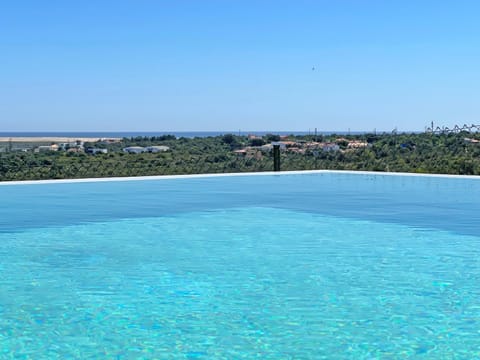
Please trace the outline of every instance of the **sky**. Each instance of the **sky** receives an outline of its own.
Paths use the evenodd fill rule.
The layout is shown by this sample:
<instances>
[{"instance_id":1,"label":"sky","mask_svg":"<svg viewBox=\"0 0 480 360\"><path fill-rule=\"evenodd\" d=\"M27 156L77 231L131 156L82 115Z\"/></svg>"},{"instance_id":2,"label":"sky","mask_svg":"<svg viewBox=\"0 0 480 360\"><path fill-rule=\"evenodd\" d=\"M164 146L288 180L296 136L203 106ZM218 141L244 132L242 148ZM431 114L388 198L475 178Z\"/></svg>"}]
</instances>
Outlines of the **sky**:
<instances>
[{"instance_id":1,"label":"sky","mask_svg":"<svg viewBox=\"0 0 480 360\"><path fill-rule=\"evenodd\" d=\"M0 0L0 131L235 131L262 130L305 131L316 128L320 131L392 131L421 131L433 121L440 126L480 122L480 38L480 1L418 0L332 0L326 1L284 0L80 0Z\"/></svg>"}]
</instances>

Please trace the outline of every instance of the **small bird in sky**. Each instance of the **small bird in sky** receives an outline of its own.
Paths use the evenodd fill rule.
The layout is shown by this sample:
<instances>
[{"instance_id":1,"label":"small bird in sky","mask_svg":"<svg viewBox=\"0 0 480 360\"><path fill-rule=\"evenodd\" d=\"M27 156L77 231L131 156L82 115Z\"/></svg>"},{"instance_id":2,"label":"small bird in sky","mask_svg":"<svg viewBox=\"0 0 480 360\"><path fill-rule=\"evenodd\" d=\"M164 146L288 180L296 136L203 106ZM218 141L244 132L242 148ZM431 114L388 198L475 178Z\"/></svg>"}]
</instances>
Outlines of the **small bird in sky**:
<instances>
[{"instance_id":1,"label":"small bird in sky","mask_svg":"<svg viewBox=\"0 0 480 360\"><path fill-rule=\"evenodd\" d=\"M315 71L315 67L313 65L312 70L313 71Z\"/></svg>"}]
</instances>

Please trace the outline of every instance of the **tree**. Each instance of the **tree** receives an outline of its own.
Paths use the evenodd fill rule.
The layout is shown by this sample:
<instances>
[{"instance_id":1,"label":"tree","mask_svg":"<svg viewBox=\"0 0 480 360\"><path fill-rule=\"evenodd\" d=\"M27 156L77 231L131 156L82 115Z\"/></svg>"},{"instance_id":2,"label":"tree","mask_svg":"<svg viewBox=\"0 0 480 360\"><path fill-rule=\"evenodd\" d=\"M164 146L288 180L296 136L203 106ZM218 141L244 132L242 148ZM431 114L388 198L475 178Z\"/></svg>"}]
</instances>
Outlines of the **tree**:
<instances>
[{"instance_id":1,"label":"tree","mask_svg":"<svg viewBox=\"0 0 480 360\"><path fill-rule=\"evenodd\" d=\"M250 140L250 145L253 146L261 146L265 144L265 141L261 138L254 138Z\"/></svg>"},{"instance_id":2,"label":"tree","mask_svg":"<svg viewBox=\"0 0 480 360\"><path fill-rule=\"evenodd\" d=\"M233 134L225 134L222 139L223 139L223 142L227 144L231 144L235 142L235 138Z\"/></svg>"},{"instance_id":3,"label":"tree","mask_svg":"<svg viewBox=\"0 0 480 360\"><path fill-rule=\"evenodd\" d=\"M265 139L267 142L271 142L280 141L280 139L281 139L279 135L271 134L267 134L265 135Z\"/></svg>"}]
</instances>

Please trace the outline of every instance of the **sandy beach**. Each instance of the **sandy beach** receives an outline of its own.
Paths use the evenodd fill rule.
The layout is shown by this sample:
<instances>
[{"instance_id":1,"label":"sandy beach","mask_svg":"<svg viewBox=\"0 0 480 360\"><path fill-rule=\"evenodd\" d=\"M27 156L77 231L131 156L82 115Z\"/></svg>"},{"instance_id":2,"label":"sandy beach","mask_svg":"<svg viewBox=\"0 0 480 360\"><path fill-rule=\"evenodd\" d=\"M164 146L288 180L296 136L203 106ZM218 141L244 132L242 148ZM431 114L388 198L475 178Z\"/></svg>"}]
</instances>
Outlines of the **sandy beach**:
<instances>
[{"instance_id":1,"label":"sandy beach","mask_svg":"<svg viewBox=\"0 0 480 360\"><path fill-rule=\"evenodd\" d=\"M54 143L71 142L78 140L85 142L94 142L105 139L104 138L92 137L84 137L80 138L72 137L0 137L0 143L12 141L12 142L33 143L38 143L43 142L47 143L50 142ZM110 140L120 140L120 138L107 138Z\"/></svg>"}]
</instances>

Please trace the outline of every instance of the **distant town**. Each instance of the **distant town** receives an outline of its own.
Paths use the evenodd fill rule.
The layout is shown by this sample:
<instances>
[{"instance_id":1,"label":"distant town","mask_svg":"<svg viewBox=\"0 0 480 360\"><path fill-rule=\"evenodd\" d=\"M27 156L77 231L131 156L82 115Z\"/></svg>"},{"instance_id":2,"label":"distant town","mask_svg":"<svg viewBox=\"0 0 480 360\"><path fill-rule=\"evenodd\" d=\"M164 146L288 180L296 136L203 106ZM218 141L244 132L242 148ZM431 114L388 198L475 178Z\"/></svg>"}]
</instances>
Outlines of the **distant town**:
<instances>
[{"instance_id":1,"label":"distant town","mask_svg":"<svg viewBox=\"0 0 480 360\"><path fill-rule=\"evenodd\" d=\"M358 140L351 140L340 137L328 142L323 142L304 140L288 140L290 136L279 136L280 140L266 143L262 136L248 135L248 139L252 145L234 151L235 154L240 157L251 158L261 158L266 154L270 154L274 145L278 145L281 151L289 153L304 154L311 152L315 155L320 151L328 152L333 151L341 151L340 143L341 144L346 144L346 149L342 150L343 151L357 149L366 147L369 145L366 141Z\"/></svg>"},{"instance_id":2,"label":"distant town","mask_svg":"<svg viewBox=\"0 0 480 360\"><path fill-rule=\"evenodd\" d=\"M281 151L300 154L304 154L310 151L316 152L321 151L341 151L340 144L346 144L346 150L352 150L366 147L370 145L366 141L358 140L351 140L341 137L336 138L328 142L311 141L298 139L294 141L290 140L291 136L278 136L278 141L265 142L264 137L256 135L247 135L249 145L232 151L239 157L252 158L258 158L271 152L274 145L278 145ZM118 138L112 139L97 139L81 140L81 139L65 142L55 142L55 138L44 139L43 142L51 142L47 145L35 145L35 138L25 139L21 142L14 138L7 139L9 140L4 139L3 146L0 146L0 152L32 152L36 153L53 152L58 152L96 154L107 154L112 144L121 144L123 140ZM138 146L130 146L124 147L120 150L130 154L153 153L170 151L170 147L163 145L151 145L146 147Z\"/></svg>"},{"instance_id":3,"label":"distant town","mask_svg":"<svg viewBox=\"0 0 480 360\"><path fill-rule=\"evenodd\" d=\"M36 153L53 152L81 153L92 154L107 154L108 150L107 146L112 144L119 143L123 140L119 139L90 139L86 141L81 139L65 142L55 142L55 138L48 138L41 140L34 138L24 138L22 141L14 138L10 138L3 141L3 147L0 147L0 152L32 152ZM121 149L126 153L136 154L145 152L154 153L168 151L170 147L161 145L157 146L153 145L148 147L132 146ZM38 145L37 142L51 142L47 145ZM0 144L2 144L1 138L0 140Z\"/></svg>"}]
</instances>

